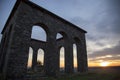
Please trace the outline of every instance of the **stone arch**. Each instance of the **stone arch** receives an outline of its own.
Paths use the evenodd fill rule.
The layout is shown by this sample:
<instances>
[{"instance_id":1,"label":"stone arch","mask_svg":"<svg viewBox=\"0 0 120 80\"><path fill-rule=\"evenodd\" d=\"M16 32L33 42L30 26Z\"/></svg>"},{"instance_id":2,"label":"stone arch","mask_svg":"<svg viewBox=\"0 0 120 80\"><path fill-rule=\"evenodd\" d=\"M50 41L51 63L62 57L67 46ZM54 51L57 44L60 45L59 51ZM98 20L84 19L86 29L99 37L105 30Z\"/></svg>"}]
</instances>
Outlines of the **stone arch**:
<instances>
[{"instance_id":1,"label":"stone arch","mask_svg":"<svg viewBox=\"0 0 120 80\"><path fill-rule=\"evenodd\" d=\"M59 31L56 35L56 39L57 43L60 43L56 46L58 47L58 52L57 50L58 54L58 61L59 65L58 63L59 67L58 65L59 68L60 73L61 71L64 72L65 70L65 45L64 47L65 40L66 42L68 37L67 34L65 32L61 31Z\"/></svg>"},{"instance_id":2,"label":"stone arch","mask_svg":"<svg viewBox=\"0 0 120 80\"><path fill-rule=\"evenodd\" d=\"M69 39L68 38L67 32L66 34L64 31L59 31L58 33L57 31L56 38L57 41L57 38L58 35L64 36L60 38L63 38L65 41L65 39Z\"/></svg>"},{"instance_id":3,"label":"stone arch","mask_svg":"<svg viewBox=\"0 0 120 80\"><path fill-rule=\"evenodd\" d=\"M72 43L71 36L67 34L67 33L63 31L59 31L58 34L59 32L62 36L63 35L62 39L58 39L57 41L61 43L58 45L58 52L59 52L61 47L64 47L64 66L65 64L64 72L67 73L72 73L73 71L73 47ZM60 58L60 53L59 56Z\"/></svg>"},{"instance_id":4,"label":"stone arch","mask_svg":"<svg viewBox=\"0 0 120 80\"><path fill-rule=\"evenodd\" d=\"M65 73L72 73L73 71L73 41L72 41L74 36L80 36L81 40L79 45L78 37L78 39L75 39L75 41L77 45L78 51L76 52L80 55L76 56L78 57L78 70L82 72L86 72L87 70L87 56L85 39L85 35L86 31L69 22L58 16L50 12L49 11L34 4L28 0L17 0L17 1L8 20L5 25L2 32L3 36L2 35L3 41L5 36L4 33L5 33L9 30L10 24L13 24L14 26L10 32L11 32L11 35L6 37L7 41L5 41L5 44L9 46L7 46L1 45L0 47L4 49L1 53L1 49L0 52L0 54L5 54L4 53L3 51L7 52L4 68L0 69L0 73L2 71L3 77L7 78L3 80L7 80L9 79L11 80L16 79L23 80L28 78L26 72L27 67L28 55L29 47L31 46L33 49L33 54L32 64L33 64L32 68L34 68L36 64L37 60L37 54L38 48L41 48L41 46L43 47L45 51L45 55L44 68L45 76L57 76L59 66L59 59L58 48L61 44L64 48L65 46ZM36 25L42 28L43 28L46 33L46 42L41 41L33 40L31 38L32 29L34 25ZM56 39L57 32L63 35L63 40L61 39ZM0 63L0 68L3 67ZM82 45L81 43L82 41ZM15 62L16 60L16 64Z\"/></svg>"},{"instance_id":5,"label":"stone arch","mask_svg":"<svg viewBox=\"0 0 120 80\"><path fill-rule=\"evenodd\" d=\"M77 49L76 47L77 51L77 55L76 53L77 57L77 71L79 72L83 72L84 71L84 67L83 67L85 63L84 59L84 55L83 48L84 47L82 43L81 39L77 38L79 37L74 37L74 44L76 44Z\"/></svg>"},{"instance_id":6,"label":"stone arch","mask_svg":"<svg viewBox=\"0 0 120 80\"><path fill-rule=\"evenodd\" d=\"M42 41L46 41L46 36L47 38L46 33L41 27L40 27L36 25L34 25L32 29L32 33L31 38L34 39ZM41 34L42 34L42 35L41 36Z\"/></svg>"},{"instance_id":7,"label":"stone arch","mask_svg":"<svg viewBox=\"0 0 120 80\"><path fill-rule=\"evenodd\" d=\"M42 24L42 23L36 23L36 24L32 25L32 30L31 30L31 38L32 38L32 36L35 36L35 38L33 37L33 38L38 40L47 42L48 36L50 33L48 27L45 24ZM33 34L33 29L34 29L34 27L36 27L35 31L34 32L37 30L40 34L36 33L36 35ZM38 39L37 37L39 37L42 38L43 37L43 39ZM44 34L42 34L43 32ZM42 34L42 35L41 35Z\"/></svg>"},{"instance_id":8,"label":"stone arch","mask_svg":"<svg viewBox=\"0 0 120 80\"><path fill-rule=\"evenodd\" d=\"M56 39L59 39L64 37L59 33L57 33Z\"/></svg>"}]
</instances>

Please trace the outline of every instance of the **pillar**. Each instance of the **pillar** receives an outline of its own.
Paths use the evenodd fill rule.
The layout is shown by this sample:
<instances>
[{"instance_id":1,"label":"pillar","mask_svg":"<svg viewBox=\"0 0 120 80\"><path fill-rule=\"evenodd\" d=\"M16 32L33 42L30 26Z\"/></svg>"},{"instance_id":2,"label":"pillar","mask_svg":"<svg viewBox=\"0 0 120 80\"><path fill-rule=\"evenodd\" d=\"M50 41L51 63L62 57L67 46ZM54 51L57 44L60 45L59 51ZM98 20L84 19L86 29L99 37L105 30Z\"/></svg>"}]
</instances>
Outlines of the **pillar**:
<instances>
[{"instance_id":1,"label":"pillar","mask_svg":"<svg viewBox=\"0 0 120 80\"><path fill-rule=\"evenodd\" d=\"M56 40L56 33L55 35L53 31L51 34L48 34L47 41L47 45L45 51L46 52L44 58L44 64L45 62L44 66L45 74L49 76L56 76L58 72L58 70L57 66L60 66L57 64L59 64L57 60L58 60L57 55L57 49L56 45L57 47Z\"/></svg>"},{"instance_id":2,"label":"pillar","mask_svg":"<svg viewBox=\"0 0 120 80\"><path fill-rule=\"evenodd\" d=\"M36 64L37 66L37 57L38 49L33 49L33 53L32 64L32 68L34 71Z\"/></svg>"},{"instance_id":3,"label":"pillar","mask_svg":"<svg viewBox=\"0 0 120 80\"><path fill-rule=\"evenodd\" d=\"M56 60L57 63L56 68L57 66L58 76L60 72L60 49L57 45L57 57L56 55L57 61Z\"/></svg>"},{"instance_id":4,"label":"pillar","mask_svg":"<svg viewBox=\"0 0 120 80\"><path fill-rule=\"evenodd\" d=\"M65 44L65 73L73 73L74 68L73 65L73 45L70 41L66 41Z\"/></svg>"},{"instance_id":5,"label":"pillar","mask_svg":"<svg viewBox=\"0 0 120 80\"><path fill-rule=\"evenodd\" d=\"M77 56L78 68L78 72L86 72L88 70L87 59L86 44L85 46L84 40L82 44L78 43L76 44L77 46Z\"/></svg>"}]
</instances>

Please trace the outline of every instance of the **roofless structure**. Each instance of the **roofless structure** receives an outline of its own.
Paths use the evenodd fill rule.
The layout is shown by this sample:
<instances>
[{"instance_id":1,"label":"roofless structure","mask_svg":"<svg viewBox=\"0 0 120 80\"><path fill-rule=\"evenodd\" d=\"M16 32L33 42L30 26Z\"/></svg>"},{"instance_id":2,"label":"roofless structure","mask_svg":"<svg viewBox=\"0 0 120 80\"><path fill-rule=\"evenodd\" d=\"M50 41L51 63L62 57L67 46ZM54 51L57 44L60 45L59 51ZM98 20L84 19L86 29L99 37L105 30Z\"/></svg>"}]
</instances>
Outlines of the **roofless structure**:
<instances>
[{"instance_id":1,"label":"roofless structure","mask_svg":"<svg viewBox=\"0 0 120 80\"><path fill-rule=\"evenodd\" d=\"M39 48L43 49L44 51L44 74L47 76L54 76L58 75L60 69L59 65L60 61L59 62L60 57L60 53L59 52L61 47L63 47L65 48L65 52L64 56L65 60L65 73L73 73L74 68L73 63L73 44L76 44L77 48L77 71L80 72L85 72L88 70L87 59L86 44L85 35L86 31L67 21L58 16L39 6L27 0L17 0L17 1L5 25L2 31L2 38L0 46L0 71L4 76L5 80L23 80L26 78L27 70L28 58L29 52L29 48L30 46L33 50L32 69L37 65L37 52ZM46 36L46 41L42 41L36 40L31 38L32 30L33 26L34 26L36 25L44 29L46 33L47 37ZM57 35L58 33L62 35L64 37L57 39ZM39 34L37 35L41 35L43 34Z\"/></svg>"}]
</instances>

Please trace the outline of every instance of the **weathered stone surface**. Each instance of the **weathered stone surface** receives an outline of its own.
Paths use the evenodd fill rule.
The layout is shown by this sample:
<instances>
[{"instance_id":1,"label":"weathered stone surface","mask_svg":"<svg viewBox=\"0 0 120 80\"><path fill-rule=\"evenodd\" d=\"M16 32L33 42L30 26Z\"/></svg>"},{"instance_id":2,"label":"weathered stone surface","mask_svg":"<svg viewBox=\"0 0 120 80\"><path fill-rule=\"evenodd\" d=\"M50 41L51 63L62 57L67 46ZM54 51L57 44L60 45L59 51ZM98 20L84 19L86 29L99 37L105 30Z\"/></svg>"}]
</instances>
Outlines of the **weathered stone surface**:
<instances>
[{"instance_id":1,"label":"weathered stone surface","mask_svg":"<svg viewBox=\"0 0 120 80\"><path fill-rule=\"evenodd\" d=\"M60 59L59 52L61 46L65 47L65 72L68 73L73 73L73 44L76 44L77 46L77 53L78 67L78 71L81 72L86 72L88 67L87 64L87 58L85 34L87 32L82 29L81 29L69 22L44 9L29 1L25 0L18 0L16 3L14 8L2 32L3 35L0 47L0 72L2 72L6 80L24 80L26 75L27 69L27 65L28 57L29 47L32 47L33 49L34 54L33 55L32 67L34 68L37 63L36 61L37 51L40 47L41 48L44 50L44 69L45 75L50 76L57 76L57 75L59 72L59 57ZM46 31L47 35L47 41L45 42L39 41L32 39L31 38L32 29L34 25L36 25L40 26ZM60 39L56 39L57 35L57 33L59 33L64 36ZM40 35L42 34L37 34Z\"/></svg>"}]
</instances>

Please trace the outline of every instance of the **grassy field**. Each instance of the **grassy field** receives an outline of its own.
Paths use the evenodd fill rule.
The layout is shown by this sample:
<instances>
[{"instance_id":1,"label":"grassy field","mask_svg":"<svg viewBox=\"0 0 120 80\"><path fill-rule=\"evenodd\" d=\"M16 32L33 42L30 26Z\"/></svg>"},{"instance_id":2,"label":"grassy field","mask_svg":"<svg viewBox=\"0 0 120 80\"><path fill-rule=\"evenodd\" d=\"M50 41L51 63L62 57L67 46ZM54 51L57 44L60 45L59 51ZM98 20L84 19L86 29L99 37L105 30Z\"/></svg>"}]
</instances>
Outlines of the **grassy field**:
<instances>
[{"instance_id":1,"label":"grassy field","mask_svg":"<svg viewBox=\"0 0 120 80\"><path fill-rule=\"evenodd\" d=\"M114 73L116 74L110 73L100 73L91 72L82 74L77 74L71 75L73 74L69 75L63 76L56 78L51 78L53 77L49 78L51 77L44 79L47 80L120 80L120 74Z\"/></svg>"},{"instance_id":2,"label":"grassy field","mask_svg":"<svg viewBox=\"0 0 120 80\"><path fill-rule=\"evenodd\" d=\"M98 70L92 70L87 73L78 74L74 74L66 75L56 78L49 78L51 77L44 79L47 80L120 80L120 74L119 70L105 69L100 69Z\"/></svg>"},{"instance_id":3,"label":"grassy field","mask_svg":"<svg viewBox=\"0 0 120 80\"><path fill-rule=\"evenodd\" d=\"M89 73L78 74L74 74L66 75L59 77L55 78L53 77L49 77L45 78L35 79L36 80L120 80L120 74L116 73L108 73L104 72L100 73L92 72L87 72ZM0 80L2 80L2 78L0 78Z\"/></svg>"},{"instance_id":4,"label":"grassy field","mask_svg":"<svg viewBox=\"0 0 120 80\"><path fill-rule=\"evenodd\" d=\"M80 73L63 75L56 77L48 77L38 78L34 77L33 80L120 80L120 68L118 69L114 68L116 69L102 68L103 69L97 68L99 69L92 69L88 71L90 72L84 73ZM2 76L1 75L0 80L2 80Z\"/></svg>"}]
</instances>

